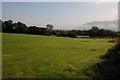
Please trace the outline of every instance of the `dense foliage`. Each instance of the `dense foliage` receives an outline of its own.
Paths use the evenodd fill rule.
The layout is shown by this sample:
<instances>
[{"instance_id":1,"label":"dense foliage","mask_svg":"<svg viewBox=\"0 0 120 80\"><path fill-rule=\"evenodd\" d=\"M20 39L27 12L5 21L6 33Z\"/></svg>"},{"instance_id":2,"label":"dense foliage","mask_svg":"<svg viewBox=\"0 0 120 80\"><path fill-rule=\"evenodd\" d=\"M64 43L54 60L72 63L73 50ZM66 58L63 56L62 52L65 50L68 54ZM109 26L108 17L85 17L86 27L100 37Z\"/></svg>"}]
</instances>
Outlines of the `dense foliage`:
<instances>
[{"instance_id":1,"label":"dense foliage","mask_svg":"<svg viewBox=\"0 0 120 80\"><path fill-rule=\"evenodd\" d=\"M23 33L30 34L43 35L51 35L51 34L53 30L53 26L50 24L47 25L46 28L39 27L35 26L31 26L27 27L27 25L21 22L15 23L14 24L12 20L7 20L9 21L5 21L3 22L2 20L2 32L13 33Z\"/></svg>"},{"instance_id":2,"label":"dense foliage","mask_svg":"<svg viewBox=\"0 0 120 80\"><path fill-rule=\"evenodd\" d=\"M101 62L97 63L93 66L91 66L87 68L84 70L84 74L89 77L91 77L95 80L114 80L119 79L120 75L120 63L119 65L120 61L120 43L119 41L116 45L109 49L105 55L101 56Z\"/></svg>"},{"instance_id":3,"label":"dense foliage","mask_svg":"<svg viewBox=\"0 0 120 80\"><path fill-rule=\"evenodd\" d=\"M42 35L46 35L48 36L53 35L67 37L76 38L78 36L82 36L97 37L118 37L119 35L119 33L111 30L100 29L96 26L93 26L92 29L86 30L53 30L54 26L52 24L48 24L47 23L46 28L34 26L31 26L27 27L27 25L21 22L13 23L13 22L12 20L8 20L8 21L0 21L1 22L2 22L2 32L13 33L22 33L31 34Z\"/></svg>"}]
</instances>

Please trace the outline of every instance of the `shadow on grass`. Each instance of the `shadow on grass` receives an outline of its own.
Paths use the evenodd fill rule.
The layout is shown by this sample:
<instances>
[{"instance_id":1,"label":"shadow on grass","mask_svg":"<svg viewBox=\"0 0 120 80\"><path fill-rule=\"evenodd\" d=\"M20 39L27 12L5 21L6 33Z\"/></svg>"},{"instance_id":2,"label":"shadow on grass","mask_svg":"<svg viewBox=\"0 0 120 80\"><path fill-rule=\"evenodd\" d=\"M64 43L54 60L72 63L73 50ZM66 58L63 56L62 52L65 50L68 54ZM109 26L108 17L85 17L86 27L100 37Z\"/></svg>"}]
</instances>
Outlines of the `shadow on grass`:
<instances>
[{"instance_id":1,"label":"shadow on grass","mask_svg":"<svg viewBox=\"0 0 120 80\"><path fill-rule=\"evenodd\" d=\"M91 67L89 67L89 68L84 70L86 76L91 77L95 80L114 80L115 78L115 80L120 78L120 42L114 46L110 49L108 51L104 56L101 56L102 61L98 63Z\"/></svg>"}]
</instances>

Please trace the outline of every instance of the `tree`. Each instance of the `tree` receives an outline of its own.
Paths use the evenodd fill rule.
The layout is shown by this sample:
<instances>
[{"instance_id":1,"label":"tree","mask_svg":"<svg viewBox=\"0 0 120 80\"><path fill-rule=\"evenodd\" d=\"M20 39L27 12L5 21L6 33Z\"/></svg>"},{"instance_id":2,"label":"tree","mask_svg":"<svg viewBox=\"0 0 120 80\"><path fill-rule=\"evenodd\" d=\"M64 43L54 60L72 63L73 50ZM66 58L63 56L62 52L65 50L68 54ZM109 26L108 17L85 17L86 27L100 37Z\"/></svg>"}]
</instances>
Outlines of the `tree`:
<instances>
[{"instance_id":1,"label":"tree","mask_svg":"<svg viewBox=\"0 0 120 80\"><path fill-rule=\"evenodd\" d=\"M29 34L44 35L46 34L46 28L39 27L33 26L31 26L27 28L26 33Z\"/></svg>"},{"instance_id":2,"label":"tree","mask_svg":"<svg viewBox=\"0 0 120 80\"><path fill-rule=\"evenodd\" d=\"M19 23L14 23L13 26L14 32L19 33L25 33L25 31L27 28L27 27L24 23L18 22Z\"/></svg>"},{"instance_id":3,"label":"tree","mask_svg":"<svg viewBox=\"0 0 120 80\"><path fill-rule=\"evenodd\" d=\"M99 35L99 28L97 26L93 26L92 29L88 30L88 35L89 33L90 37L95 37Z\"/></svg>"},{"instance_id":4,"label":"tree","mask_svg":"<svg viewBox=\"0 0 120 80\"><path fill-rule=\"evenodd\" d=\"M109 34L106 30L102 29L100 29L99 32L99 36L102 37L107 37Z\"/></svg>"},{"instance_id":5,"label":"tree","mask_svg":"<svg viewBox=\"0 0 120 80\"><path fill-rule=\"evenodd\" d=\"M46 35L50 36L52 34L54 26L51 24L47 24L46 27Z\"/></svg>"},{"instance_id":6,"label":"tree","mask_svg":"<svg viewBox=\"0 0 120 80\"><path fill-rule=\"evenodd\" d=\"M74 31L72 30L70 31L68 31L68 36L72 38L76 38L77 37Z\"/></svg>"},{"instance_id":7,"label":"tree","mask_svg":"<svg viewBox=\"0 0 120 80\"><path fill-rule=\"evenodd\" d=\"M30 26L29 28L28 26L26 33L29 34L38 34L39 32L39 28L35 26Z\"/></svg>"},{"instance_id":8,"label":"tree","mask_svg":"<svg viewBox=\"0 0 120 80\"><path fill-rule=\"evenodd\" d=\"M9 21L4 21L3 25L2 28L3 26L3 31L8 32L13 32L13 21L11 20L7 20Z\"/></svg>"}]
</instances>

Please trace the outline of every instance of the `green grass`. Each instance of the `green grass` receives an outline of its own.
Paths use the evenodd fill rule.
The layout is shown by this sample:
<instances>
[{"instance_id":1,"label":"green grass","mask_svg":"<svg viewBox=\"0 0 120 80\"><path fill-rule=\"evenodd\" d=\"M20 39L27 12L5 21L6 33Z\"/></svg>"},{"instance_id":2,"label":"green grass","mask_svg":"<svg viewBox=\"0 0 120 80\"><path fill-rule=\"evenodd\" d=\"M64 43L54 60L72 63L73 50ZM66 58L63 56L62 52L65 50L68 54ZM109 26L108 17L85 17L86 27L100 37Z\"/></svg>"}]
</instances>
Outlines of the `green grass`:
<instances>
[{"instance_id":1,"label":"green grass","mask_svg":"<svg viewBox=\"0 0 120 80\"><path fill-rule=\"evenodd\" d=\"M100 56L105 54L110 47L115 44L113 44L108 42L109 39L103 38L105 39L99 38L94 39L78 38L68 38L64 37L46 36L33 35L21 34L15 34L3 33L3 57L3 78L36 78L41 77L39 78L49 77L56 78L65 77L69 78L78 77L82 78L86 76L83 73L83 69L84 69L100 61Z\"/></svg>"}]
</instances>

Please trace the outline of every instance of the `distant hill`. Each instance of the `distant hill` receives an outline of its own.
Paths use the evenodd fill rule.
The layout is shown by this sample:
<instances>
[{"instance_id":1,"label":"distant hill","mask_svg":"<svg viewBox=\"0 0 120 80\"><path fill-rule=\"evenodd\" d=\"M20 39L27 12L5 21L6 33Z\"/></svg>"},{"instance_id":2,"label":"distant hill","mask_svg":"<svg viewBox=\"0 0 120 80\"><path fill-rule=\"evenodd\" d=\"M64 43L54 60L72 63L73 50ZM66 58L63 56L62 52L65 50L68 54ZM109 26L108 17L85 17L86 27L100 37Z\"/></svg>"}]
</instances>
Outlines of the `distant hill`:
<instances>
[{"instance_id":1,"label":"distant hill","mask_svg":"<svg viewBox=\"0 0 120 80\"><path fill-rule=\"evenodd\" d=\"M118 21L116 20L112 21L94 21L89 23L83 24L77 27L76 29L79 30L79 29L82 30L86 29L85 30L91 29L92 26L96 26L100 28L101 30L101 28L108 29L116 31L118 31Z\"/></svg>"}]
</instances>

